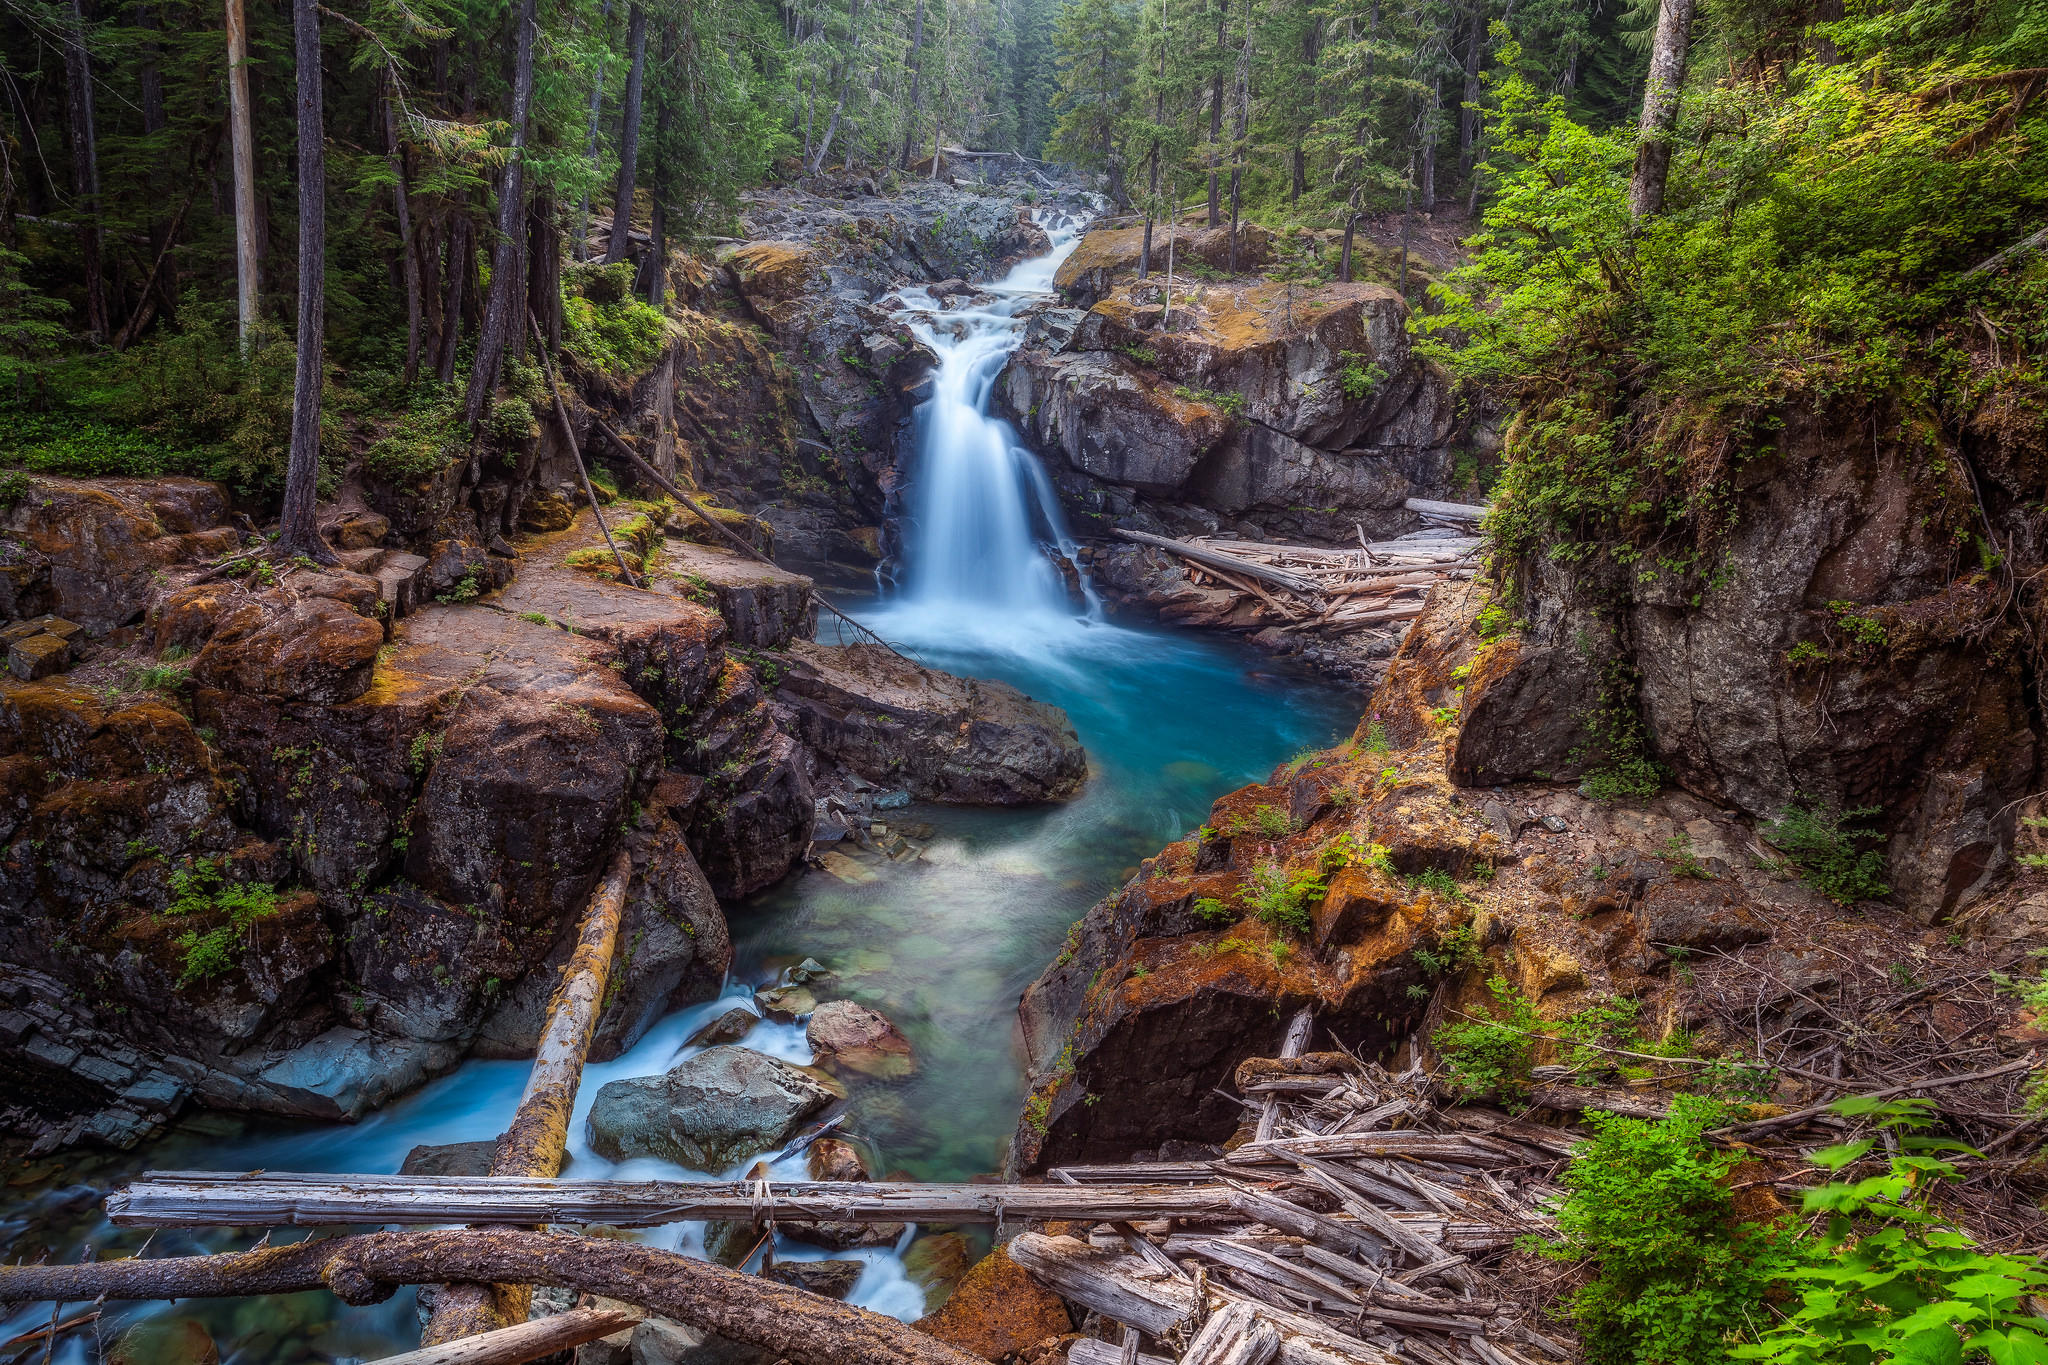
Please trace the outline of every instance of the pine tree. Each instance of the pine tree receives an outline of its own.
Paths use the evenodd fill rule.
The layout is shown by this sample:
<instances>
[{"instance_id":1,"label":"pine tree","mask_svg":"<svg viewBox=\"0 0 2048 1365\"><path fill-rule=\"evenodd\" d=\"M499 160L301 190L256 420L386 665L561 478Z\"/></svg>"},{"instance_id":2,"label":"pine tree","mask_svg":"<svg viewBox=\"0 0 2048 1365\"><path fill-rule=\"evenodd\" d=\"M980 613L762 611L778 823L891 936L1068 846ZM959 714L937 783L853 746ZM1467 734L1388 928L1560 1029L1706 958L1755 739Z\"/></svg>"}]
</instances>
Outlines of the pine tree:
<instances>
[{"instance_id":1,"label":"pine tree","mask_svg":"<svg viewBox=\"0 0 2048 1365\"><path fill-rule=\"evenodd\" d=\"M1131 88L1130 53L1137 18L1128 0L1070 0L1054 22L1053 43L1059 78L1052 106L1058 118L1048 145L1049 155L1107 175L1111 199L1121 204L1125 199L1121 141Z\"/></svg>"}]
</instances>

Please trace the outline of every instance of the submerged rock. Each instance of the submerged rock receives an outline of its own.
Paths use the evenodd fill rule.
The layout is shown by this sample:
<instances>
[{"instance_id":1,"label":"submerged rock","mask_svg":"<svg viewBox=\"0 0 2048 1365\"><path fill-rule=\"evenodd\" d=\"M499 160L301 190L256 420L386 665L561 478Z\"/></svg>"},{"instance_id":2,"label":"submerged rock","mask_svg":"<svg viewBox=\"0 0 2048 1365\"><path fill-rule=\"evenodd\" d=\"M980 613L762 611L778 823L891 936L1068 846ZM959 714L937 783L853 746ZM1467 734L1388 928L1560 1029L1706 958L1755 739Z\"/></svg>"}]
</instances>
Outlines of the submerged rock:
<instances>
[{"instance_id":1,"label":"submerged rock","mask_svg":"<svg viewBox=\"0 0 2048 1365\"><path fill-rule=\"evenodd\" d=\"M870 782L902 787L922 799L973 804L1006 805L1067 798L1079 789L1087 774L1086 758L1069 719L1059 708L1033 700L1004 683L961 678L922 667L878 645L825 646L800 641L788 651L789 668L777 695L791 710L797 731L813 752Z\"/></svg>"},{"instance_id":2,"label":"submerged rock","mask_svg":"<svg viewBox=\"0 0 2048 1365\"><path fill-rule=\"evenodd\" d=\"M759 1021L761 1017L741 1006L735 1006L722 1013L699 1029L689 1040L691 1046L714 1046L739 1042Z\"/></svg>"},{"instance_id":3,"label":"submerged rock","mask_svg":"<svg viewBox=\"0 0 2048 1365\"><path fill-rule=\"evenodd\" d=\"M843 1300L850 1294L867 1266L865 1262L849 1259L802 1260L782 1260L762 1272L763 1277L825 1297Z\"/></svg>"},{"instance_id":4,"label":"submerged rock","mask_svg":"<svg viewBox=\"0 0 2048 1365\"><path fill-rule=\"evenodd\" d=\"M778 1022L794 1022L818 1008L816 998L810 990L803 986L789 985L758 991L754 997L765 1018Z\"/></svg>"},{"instance_id":5,"label":"submerged rock","mask_svg":"<svg viewBox=\"0 0 2048 1365\"><path fill-rule=\"evenodd\" d=\"M621 1160L637 1156L659 1156L700 1171L717 1172L772 1148L790 1137L807 1117L828 1105L834 1096L823 1084L796 1068L744 1047L717 1047L688 1059L666 1074L611 1082L599 1090L588 1119L591 1148L608 1159Z\"/></svg>"},{"instance_id":6,"label":"submerged rock","mask_svg":"<svg viewBox=\"0 0 2048 1365\"><path fill-rule=\"evenodd\" d=\"M806 1031L806 1039L823 1064L835 1070L842 1068L882 1079L897 1079L914 1073L917 1068L910 1043L883 1014L848 1000L822 1002L812 1013Z\"/></svg>"}]
</instances>

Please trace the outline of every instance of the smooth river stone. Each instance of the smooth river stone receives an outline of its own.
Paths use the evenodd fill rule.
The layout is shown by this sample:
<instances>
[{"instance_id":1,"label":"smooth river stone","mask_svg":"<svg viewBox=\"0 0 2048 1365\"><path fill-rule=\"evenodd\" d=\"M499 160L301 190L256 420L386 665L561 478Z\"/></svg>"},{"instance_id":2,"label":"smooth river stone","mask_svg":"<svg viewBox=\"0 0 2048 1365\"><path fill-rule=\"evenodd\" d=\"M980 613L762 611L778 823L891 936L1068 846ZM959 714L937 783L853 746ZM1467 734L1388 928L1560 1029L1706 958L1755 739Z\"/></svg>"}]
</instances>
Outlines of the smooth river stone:
<instances>
[{"instance_id":1,"label":"smooth river stone","mask_svg":"<svg viewBox=\"0 0 2048 1365\"><path fill-rule=\"evenodd\" d=\"M591 1148L611 1161L643 1156L662 1157L697 1171L718 1172L787 1141L807 1117L828 1105L835 1096L825 1085L799 1069L744 1047L716 1047L686 1060L666 1074L609 1082L598 1091L587 1121Z\"/></svg>"},{"instance_id":2,"label":"smooth river stone","mask_svg":"<svg viewBox=\"0 0 2048 1365\"><path fill-rule=\"evenodd\" d=\"M917 1068L910 1043L883 1014L852 1001L834 1000L819 1004L811 1015L806 1032L807 1042L824 1066L842 1068L881 1079L897 1079L912 1074Z\"/></svg>"}]
</instances>

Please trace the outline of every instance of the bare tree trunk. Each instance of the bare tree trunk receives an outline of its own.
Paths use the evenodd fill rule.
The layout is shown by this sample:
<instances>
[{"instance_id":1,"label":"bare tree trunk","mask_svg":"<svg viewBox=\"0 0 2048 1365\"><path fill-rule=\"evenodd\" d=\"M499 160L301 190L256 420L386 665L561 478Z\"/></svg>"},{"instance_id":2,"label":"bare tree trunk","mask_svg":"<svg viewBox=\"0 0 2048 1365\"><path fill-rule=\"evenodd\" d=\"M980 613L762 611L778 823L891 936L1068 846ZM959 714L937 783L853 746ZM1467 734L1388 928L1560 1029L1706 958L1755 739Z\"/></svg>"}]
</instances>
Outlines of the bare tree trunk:
<instances>
[{"instance_id":1,"label":"bare tree trunk","mask_svg":"<svg viewBox=\"0 0 2048 1365\"><path fill-rule=\"evenodd\" d=\"M550 352L559 351L562 335L561 236L556 220L556 205L552 196L542 191L533 197L528 213L526 255L528 263L526 305L540 325L544 343Z\"/></svg>"},{"instance_id":2,"label":"bare tree trunk","mask_svg":"<svg viewBox=\"0 0 2048 1365\"><path fill-rule=\"evenodd\" d=\"M671 182L665 157L672 125L672 103L668 86L665 82L657 92L657 111L651 182L652 200L650 250L647 266L647 295L649 303L658 310L666 306L667 262L668 189ZM664 23L661 70L673 70L677 45L675 20Z\"/></svg>"},{"instance_id":3,"label":"bare tree trunk","mask_svg":"<svg viewBox=\"0 0 2048 1365\"><path fill-rule=\"evenodd\" d=\"M623 101L620 159L612 225L603 262L613 264L625 258L629 245L630 224L636 182L646 43L646 15L642 4L634 3L629 6L628 40L629 66Z\"/></svg>"},{"instance_id":4,"label":"bare tree trunk","mask_svg":"<svg viewBox=\"0 0 2048 1365\"><path fill-rule=\"evenodd\" d=\"M852 0L849 10L850 46L845 60L834 68L833 80L836 87L835 103L823 135L808 166L809 174L816 175L822 171L842 116L853 67L860 46L859 21L862 0Z\"/></svg>"},{"instance_id":5,"label":"bare tree trunk","mask_svg":"<svg viewBox=\"0 0 2048 1365\"><path fill-rule=\"evenodd\" d=\"M1220 225L1220 213L1218 147L1221 138L1224 76L1222 66L1222 55L1225 49L1229 0L1218 0L1216 38L1217 67L1212 76L1208 131L1208 176L1207 227L1214 228Z\"/></svg>"},{"instance_id":6,"label":"bare tree trunk","mask_svg":"<svg viewBox=\"0 0 2048 1365\"><path fill-rule=\"evenodd\" d=\"M78 223L87 330L95 342L105 342L111 330L103 271L100 184L91 63L81 0L71 0L64 55L67 78L71 152L71 178Z\"/></svg>"},{"instance_id":7,"label":"bare tree trunk","mask_svg":"<svg viewBox=\"0 0 2048 1365\"><path fill-rule=\"evenodd\" d=\"M1420 193L1420 210L1426 214L1433 213L1436 205L1435 175L1436 169L1436 152L1440 106L1440 77L1432 77L1428 102L1425 108L1421 154Z\"/></svg>"},{"instance_id":8,"label":"bare tree trunk","mask_svg":"<svg viewBox=\"0 0 2048 1365\"><path fill-rule=\"evenodd\" d=\"M325 169L319 12L317 0L294 0L293 12L297 77L297 121L299 198L296 360L291 441L278 542L280 553L307 556L321 563L334 563L333 553L321 539L315 513L320 454L322 384L324 379Z\"/></svg>"},{"instance_id":9,"label":"bare tree trunk","mask_svg":"<svg viewBox=\"0 0 2048 1365\"><path fill-rule=\"evenodd\" d=\"M900 168L907 170L911 162L913 142L921 108L921 51L924 33L925 11L925 0L917 0L915 12L910 64L912 80Z\"/></svg>"},{"instance_id":10,"label":"bare tree trunk","mask_svg":"<svg viewBox=\"0 0 2048 1365\"><path fill-rule=\"evenodd\" d=\"M590 100L586 156L591 165L594 177L599 165L599 137L604 77L604 67L600 64L594 78ZM579 261L587 261L591 203L588 188L580 200L575 241L573 247L575 258ZM600 18L600 27L607 26L611 9L611 0L604 0Z\"/></svg>"},{"instance_id":11,"label":"bare tree trunk","mask_svg":"<svg viewBox=\"0 0 2048 1365\"><path fill-rule=\"evenodd\" d=\"M412 225L404 155L399 137L395 90L386 97L384 110L388 160L393 174L393 202L407 311L407 342L403 374L405 385L410 386L417 378L422 348L422 290L418 258Z\"/></svg>"},{"instance_id":12,"label":"bare tree trunk","mask_svg":"<svg viewBox=\"0 0 2048 1365\"><path fill-rule=\"evenodd\" d=\"M1629 203L1632 224L1662 212L1671 155L1670 138L1676 124L1687 58L1695 0L1661 0L1639 125L1636 155L1630 186Z\"/></svg>"},{"instance_id":13,"label":"bare tree trunk","mask_svg":"<svg viewBox=\"0 0 2048 1365\"><path fill-rule=\"evenodd\" d=\"M520 229L524 195L524 153L534 81L533 64L535 0L523 0L516 16L515 74L511 115L512 137L499 188L496 241L493 252L491 285L466 394L465 417L469 425L475 427L495 386L502 357L513 336L524 293L517 276L521 254Z\"/></svg>"},{"instance_id":14,"label":"bare tree trunk","mask_svg":"<svg viewBox=\"0 0 2048 1365\"><path fill-rule=\"evenodd\" d=\"M1353 278L1354 241L1358 214L1354 211L1347 214L1337 276L1340 283L1351 283Z\"/></svg>"},{"instance_id":15,"label":"bare tree trunk","mask_svg":"<svg viewBox=\"0 0 2048 1365\"><path fill-rule=\"evenodd\" d=\"M1458 170L1460 175L1470 178L1475 172L1480 115L1479 103L1484 92L1479 76L1487 37L1485 0L1471 0L1470 19L1462 62L1463 82L1459 113L1459 141Z\"/></svg>"},{"instance_id":16,"label":"bare tree trunk","mask_svg":"<svg viewBox=\"0 0 2048 1365\"><path fill-rule=\"evenodd\" d=\"M1234 91L1235 110L1229 191L1230 195L1230 236L1226 271L1235 276L1239 267L1239 247L1241 192L1250 102L1250 77L1254 30L1251 0L1246 0L1245 29L1238 58Z\"/></svg>"},{"instance_id":17,"label":"bare tree trunk","mask_svg":"<svg viewBox=\"0 0 2048 1365\"><path fill-rule=\"evenodd\" d=\"M672 1252L607 1239L516 1231L423 1231L305 1240L243 1253L159 1259L126 1258L71 1265L0 1266L0 1302L223 1297L329 1290L351 1305L386 1302L399 1284L515 1282L556 1286L611 1298L813 1365L980 1365L979 1359L905 1324L847 1304Z\"/></svg>"},{"instance_id":18,"label":"bare tree trunk","mask_svg":"<svg viewBox=\"0 0 2048 1365\"><path fill-rule=\"evenodd\" d=\"M259 251L256 215L254 153L248 73L248 44L243 0L225 0L236 255L236 269L239 343L245 353L253 344L259 309Z\"/></svg>"},{"instance_id":19,"label":"bare tree trunk","mask_svg":"<svg viewBox=\"0 0 2048 1365\"><path fill-rule=\"evenodd\" d=\"M436 371L438 379L445 385L453 382L462 328L465 294L473 269L474 234L469 215L458 205L448 236L445 259L446 290Z\"/></svg>"}]
</instances>

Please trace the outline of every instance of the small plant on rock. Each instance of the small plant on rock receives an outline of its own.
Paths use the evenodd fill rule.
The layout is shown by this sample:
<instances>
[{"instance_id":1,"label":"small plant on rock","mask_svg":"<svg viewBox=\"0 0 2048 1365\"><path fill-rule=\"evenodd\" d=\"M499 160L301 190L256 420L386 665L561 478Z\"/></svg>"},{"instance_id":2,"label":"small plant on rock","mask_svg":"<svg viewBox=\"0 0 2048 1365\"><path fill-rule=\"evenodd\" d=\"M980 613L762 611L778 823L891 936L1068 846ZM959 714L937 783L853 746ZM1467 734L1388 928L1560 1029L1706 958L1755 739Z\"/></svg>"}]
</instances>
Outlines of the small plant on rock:
<instances>
[{"instance_id":1,"label":"small plant on rock","mask_svg":"<svg viewBox=\"0 0 2048 1365\"><path fill-rule=\"evenodd\" d=\"M1853 823L1881 812L1877 806L1834 811L1805 798L1804 804L1795 803L1769 829L1768 840L1788 856L1801 878L1820 893L1841 904L1882 898L1891 892L1882 878L1886 866L1881 852L1865 845L1883 843L1886 837L1873 829Z\"/></svg>"}]
</instances>

